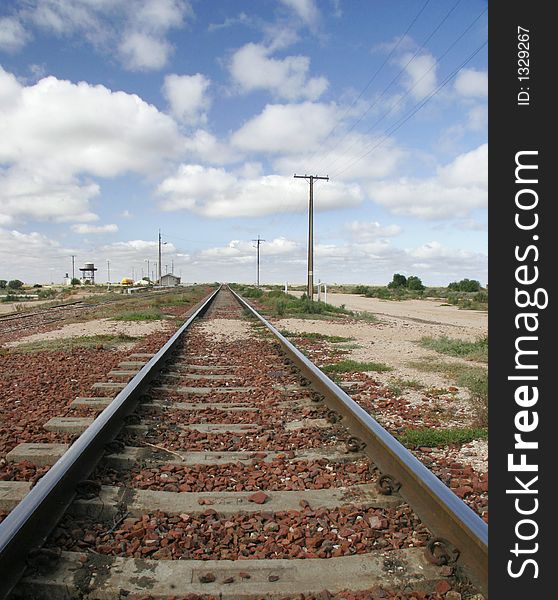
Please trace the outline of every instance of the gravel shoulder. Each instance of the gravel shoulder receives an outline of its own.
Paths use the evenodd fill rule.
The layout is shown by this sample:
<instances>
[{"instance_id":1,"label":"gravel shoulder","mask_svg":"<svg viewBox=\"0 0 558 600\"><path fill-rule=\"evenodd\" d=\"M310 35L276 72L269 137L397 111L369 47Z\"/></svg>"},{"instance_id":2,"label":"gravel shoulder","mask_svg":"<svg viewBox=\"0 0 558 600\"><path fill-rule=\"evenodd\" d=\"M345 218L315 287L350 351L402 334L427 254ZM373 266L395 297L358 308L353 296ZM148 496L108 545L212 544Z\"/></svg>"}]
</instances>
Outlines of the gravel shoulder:
<instances>
[{"instance_id":1,"label":"gravel shoulder","mask_svg":"<svg viewBox=\"0 0 558 600\"><path fill-rule=\"evenodd\" d=\"M454 307L440 306L440 302L418 300L402 301L388 301L345 294L328 294L328 303L339 306L343 304L350 310L371 312L378 316L379 323L363 321L335 321L288 318L274 321L276 326L293 332L316 333L354 338L354 342L347 344L332 344L331 346L341 348L345 345L349 352L343 358L366 362L380 362L392 367L393 371L369 373L377 382L388 387L393 381L412 380L424 386L423 390L403 389L401 397L417 409L424 410L425 406L422 402L424 389L457 387L449 416L446 422L447 427L468 427L473 418L468 391L456 386L455 382L441 373L420 371L408 365L414 361L434 361L484 367L486 364L450 357L419 346L417 342L424 336L435 337L445 336L472 341L488 334L487 313L475 311L459 310ZM477 473L487 473L488 446L486 441L477 440L462 447L458 453L452 451L452 457L472 466Z\"/></svg>"},{"instance_id":2,"label":"gravel shoulder","mask_svg":"<svg viewBox=\"0 0 558 600\"><path fill-rule=\"evenodd\" d=\"M99 319L95 320L67 324L60 328L50 331L32 334L4 344L7 347L14 347L31 342L69 338L85 336L107 335L126 335L132 337L141 337L166 330L168 327L168 322L164 320L146 321L116 321L109 319Z\"/></svg>"}]
</instances>

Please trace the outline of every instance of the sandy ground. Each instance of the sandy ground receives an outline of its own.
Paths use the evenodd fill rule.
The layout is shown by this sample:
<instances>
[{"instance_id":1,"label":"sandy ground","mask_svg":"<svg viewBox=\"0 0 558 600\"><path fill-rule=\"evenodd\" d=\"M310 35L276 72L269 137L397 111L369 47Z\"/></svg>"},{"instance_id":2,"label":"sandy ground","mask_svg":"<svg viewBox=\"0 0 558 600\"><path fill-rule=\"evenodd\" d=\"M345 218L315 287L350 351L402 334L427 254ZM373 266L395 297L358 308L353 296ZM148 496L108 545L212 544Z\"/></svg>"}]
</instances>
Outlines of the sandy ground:
<instances>
[{"instance_id":1,"label":"sandy ground","mask_svg":"<svg viewBox=\"0 0 558 600\"><path fill-rule=\"evenodd\" d=\"M162 320L152 321L116 321L108 319L100 319L79 323L73 323L65 325L59 329L43 333L36 333L5 344L8 347L18 346L30 342L85 336L106 335L117 335L121 334L133 337L142 337L156 332L165 330L168 325L167 321Z\"/></svg>"},{"instance_id":2,"label":"sandy ground","mask_svg":"<svg viewBox=\"0 0 558 600\"><path fill-rule=\"evenodd\" d=\"M488 325L488 312L468 310L460 310L454 306L440 306L444 303L438 299L434 300L411 300L399 301L383 300L376 298L368 298L359 295L351 294L327 293L327 302L335 306L345 305L348 310L371 312L379 316L388 316L404 318L408 321L415 321L464 328L470 332L475 338L486 334ZM302 295L302 292L291 292L295 295Z\"/></svg>"},{"instance_id":3,"label":"sandy ground","mask_svg":"<svg viewBox=\"0 0 558 600\"><path fill-rule=\"evenodd\" d=\"M297 319L290 318L276 321L278 328L298 332L313 332L355 338L352 343L335 345L341 347L346 346L350 351L346 358L362 361L379 362L392 366L393 371L373 374L375 379L387 385L397 379L418 381L427 388L446 388L456 385L454 381L438 373L431 373L417 370L409 366L409 362L423 359L480 366L487 365L448 356L420 347L417 342L424 336L434 337L445 336L473 341L488 334L488 316L486 312L459 310L454 307L440 306L441 302L425 300L388 301L346 294L328 294L328 302L337 306L344 304L349 310L370 312L379 317L380 323L359 322L343 323L336 321ZM481 473L487 470L488 449L486 441L477 440L460 448L458 458L471 465ZM463 426L475 418L465 389L459 389L456 397L459 401L454 414L447 422L447 426ZM422 390L405 389L401 395L413 404L421 406Z\"/></svg>"},{"instance_id":4,"label":"sandy ground","mask_svg":"<svg viewBox=\"0 0 558 600\"><path fill-rule=\"evenodd\" d=\"M15 313L17 312L16 309L17 306L24 306L28 310L53 301L52 299L48 299L44 300L20 301L13 302L3 303L5 302L0 303L0 315L4 314Z\"/></svg>"},{"instance_id":5,"label":"sandy ground","mask_svg":"<svg viewBox=\"0 0 558 600\"><path fill-rule=\"evenodd\" d=\"M393 367L394 371L377 374L376 378L385 383L395 378L416 380L428 387L445 387L456 384L437 373L428 373L411 368L408 363L412 361L427 359L442 360L448 362L466 362L473 365L477 363L443 355L419 346L417 342L423 336L437 337L442 336L472 340L476 339L487 334L487 325L481 326L477 314L470 315L472 326L449 324L443 321L447 317L443 312L438 321L436 311L442 312L447 308L432 306L430 312L430 319L428 323L404 316L393 317L379 316L380 323L369 323L365 321L349 323L342 323L334 321L295 319L283 319L279 321L279 328L297 332L313 332L354 338L354 342L358 347L351 349L347 358L362 361L381 362ZM399 311L405 310L400 305L404 303L384 301L386 315L390 310ZM409 400L414 399L409 391Z\"/></svg>"},{"instance_id":6,"label":"sandy ground","mask_svg":"<svg viewBox=\"0 0 558 600\"><path fill-rule=\"evenodd\" d=\"M319 320L284 319L279 322L280 328L301 332L315 332L354 338L354 347L346 357L359 361L380 362L393 367L393 371L373 374L376 379L386 384L398 379L417 381L428 388L444 388L455 386L455 382L438 373L429 373L409 367L409 362L426 359L450 362L464 362L470 365L478 364L473 362L451 357L420 347L417 342L424 336L436 337L445 336L462 339L474 340L487 335L488 322L486 312L459 310L454 307L440 306L440 301L419 300L389 301L346 294L328 294L328 302L335 305L345 304L348 309L370 312L378 316L380 323L371 323L364 321L349 323ZM410 401L420 405L421 391L406 390L403 395ZM462 407L468 411L467 392L461 389L457 395L463 400Z\"/></svg>"},{"instance_id":7,"label":"sandy ground","mask_svg":"<svg viewBox=\"0 0 558 600\"><path fill-rule=\"evenodd\" d=\"M217 342L229 342L246 339L253 337L253 332L249 324L246 320L234 319L227 319L215 318L206 321L202 320L198 326L201 331Z\"/></svg>"}]
</instances>

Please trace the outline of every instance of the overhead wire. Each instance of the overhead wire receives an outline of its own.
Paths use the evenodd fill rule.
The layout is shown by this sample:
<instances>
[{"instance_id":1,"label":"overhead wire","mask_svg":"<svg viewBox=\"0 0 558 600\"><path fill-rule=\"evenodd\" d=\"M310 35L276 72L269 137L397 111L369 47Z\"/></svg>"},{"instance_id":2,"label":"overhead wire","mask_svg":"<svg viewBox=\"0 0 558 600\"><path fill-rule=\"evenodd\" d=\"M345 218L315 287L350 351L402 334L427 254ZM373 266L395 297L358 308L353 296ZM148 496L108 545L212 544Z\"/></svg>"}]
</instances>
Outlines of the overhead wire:
<instances>
[{"instance_id":1,"label":"overhead wire","mask_svg":"<svg viewBox=\"0 0 558 600\"><path fill-rule=\"evenodd\" d=\"M324 144L338 128L340 124L347 115L351 109L361 98L388 62L424 11L431 0L426 0L419 11L414 17L404 32L399 38L395 44L391 49L388 55L363 88L358 95L346 109L340 119L333 127L321 143ZM313 160L317 153L316 149L309 158L309 162Z\"/></svg>"},{"instance_id":2,"label":"overhead wire","mask_svg":"<svg viewBox=\"0 0 558 600\"><path fill-rule=\"evenodd\" d=\"M479 13L467 27L446 49L412 86L380 117L366 130L361 134L365 135L369 133L387 117L391 113L399 106L400 106L407 97L434 68L439 65L444 58L455 46L472 28L479 19L489 10L486 8ZM343 158L337 157L328 165L326 170L329 170ZM356 139L345 148L345 152L347 152L354 147L357 142Z\"/></svg>"},{"instance_id":3,"label":"overhead wire","mask_svg":"<svg viewBox=\"0 0 558 600\"><path fill-rule=\"evenodd\" d=\"M368 107L351 126L325 155L323 158L324 161L337 148L364 118L378 103L385 95L394 83L398 80L408 67L425 47L426 45L440 29L461 2L463 0L456 0L441 20L434 29L416 50L409 60L405 63L396 75Z\"/></svg>"},{"instance_id":4,"label":"overhead wire","mask_svg":"<svg viewBox=\"0 0 558 600\"><path fill-rule=\"evenodd\" d=\"M442 89L452 80L455 75L477 55L489 42L485 41L457 67L449 74L437 88L421 101L414 105L413 109L405 116L388 128L384 133L381 139L370 149L355 160L347 165L341 170L336 172L332 177L337 177L362 160L386 141L389 137L418 112Z\"/></svg>"}]
</instances>

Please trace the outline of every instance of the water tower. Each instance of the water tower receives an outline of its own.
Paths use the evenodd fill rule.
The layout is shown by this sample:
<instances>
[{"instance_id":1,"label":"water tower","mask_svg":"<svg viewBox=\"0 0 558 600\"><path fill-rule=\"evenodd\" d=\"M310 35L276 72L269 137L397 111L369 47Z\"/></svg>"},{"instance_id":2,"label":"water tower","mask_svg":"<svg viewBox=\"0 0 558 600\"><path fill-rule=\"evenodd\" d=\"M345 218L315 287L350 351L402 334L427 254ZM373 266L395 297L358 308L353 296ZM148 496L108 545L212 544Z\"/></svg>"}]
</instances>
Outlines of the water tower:
<instances>
[{"instance_id":1,"label":"water tower","mask_svg":"<svg viewBox=\"0 0 558 600\"><path fill-rule=\"evenodd\" d=\"M82 272L82 282L86 284L88 283L93 285L95 283L94 279L95 275L94 275L97 270L94 266L94 262L86 262L83 267L78 269Z\"/></svg>"}]
</instances>

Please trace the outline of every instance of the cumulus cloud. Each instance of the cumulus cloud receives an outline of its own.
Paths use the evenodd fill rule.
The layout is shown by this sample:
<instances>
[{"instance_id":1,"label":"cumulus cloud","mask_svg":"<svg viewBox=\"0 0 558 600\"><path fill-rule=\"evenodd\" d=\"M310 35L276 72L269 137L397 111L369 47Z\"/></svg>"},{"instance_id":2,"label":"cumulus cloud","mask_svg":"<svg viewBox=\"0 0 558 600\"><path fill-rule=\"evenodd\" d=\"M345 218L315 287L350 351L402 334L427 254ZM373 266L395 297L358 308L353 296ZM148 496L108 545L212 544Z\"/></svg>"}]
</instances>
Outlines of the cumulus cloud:
<instances>
[{"instance_id":1,"label":"cumulus cloud","mask_svg":"<svg viewBox=\"0 0 558 600\"><path fill-rule=\"evenodd\" d=\"M205 163L218 165L237 162L242 159L242 154L237 150L232 148L226 143L220 140L215 136L207 131L202 129L198 129L191 134L184 142L184 146L185 154L194 159Z\"/></svg>"},{"instance_id":2,"label":"cumulus cloud","mask_svg":"<svg viewBox=\"0 0 558 600\"><path fill-rule=\"evenodd\" d=\"M9 169L0 169L0 223L9 224L16 222L29 220L61 222L76 221L95 221L98 217L89 210L89 201L99 194L99 186L93 183L81 183L74 177L65 175L55 176L16 166Z\"/></svg>"},{"instance_id":3,"label":"cumulus cloud","mask_svg":"<svg viewBox=\"0 0 558 600\"><path fill-rule=\"evenodd\" d=\"M351 238L357 241L369 241L376 240L379 238L383 238L397 236L402 232L401 227L395 224L385 226L381 226L379 222L375 221L371 222L367 222L354 220L345 225L345 231L350 234Z\"/></svg>"},{"instance_id":4,"label":"cumulus cloud","mask_svg":"<svg viewBox=\"0 0 558 600\"><path fill-rule=\"evenodd\" d=\"M429 285L445 285L458 277L467 276L486 281L487 258L485 254L449 248L436 241L429 242L415 248L405 249L395 246L386 239L380 238L342 244L334 244L317 241L315 245L314 277L330 283L369 283L386 284L395 272L418 275ZM256 251L252 242L248 240L233 240L225 245L212 247L192 254L186 268L191 280L202 281L209 268L214 277L227 281L254 282L256 277ZM306 243L281 237L262 244L261 249L262 275L265 282L275 283L287 281L295 283L304 282L306 274Z\"/></svg>"},{"instance_id":5,"label":"cumulus cloud","mask_svg":"<svg viewBox=\"0 0 558 600\"><path fill-rule=\"evenodd\" d=\"M207 92L211 82L208 78L198 72L196 75L181 75L172 74L165 77L163 88L163 92L169 103L171 114L178 120L189 125L194 125L200 123L206 123L207 119L207 111L210 106L210 99Z\"/></svg>"},{"instance_id":6,"label":"cumulus cloud","mask_svg":"<svg viewBox=\"0 0 558 600\"><path fill-rule=\"evenodd\" d=\"M18 19L14 17L4 17L0 19L0 50L12 53L18 52L27 42L30 36Z\"/></svg>"},{"instance_id":7,"label":"cumulus cloud","mask_svg":"<svg viewBox=\"0 0 558 600\"><path fill-rule=\"evenodd\" d=\"M370 198L391 210L394 214L411 216L427 219L446 219L467 217L473 209L486 207L487 201L487 190L488 176L487 159L488 147L486 143L472 151L459 156L451 163L437 169L437 176L425 179L402 178L398 180L376 183L368 189Z\"/></svg>"},{"instance_id":8,"label":"cumulus cloud","mask_svg":"<svg viewBox=\"0 0 558 600\"><path fill-rule=\"evenodd\" d=\"M193 14L190 4L187 0L136 0L132 2L121 0L27 0L18 15L23 24L38 28L45 32L61 37L79 36L88 42L98 51L112 54L116 50L124 68L131 70L155 70L165 66L173 49L167 38L170 29L182 27L185 19ZM19 42L16 49L21 47L25 40L19 37L23 42ZM11 24L12 38L15 25Z\"/></svg>"},{"instance_id":9,"label":"cumulus cloud","mask_svg":"<svg viewBox=\"0 0 558 600\"><path fill-rule=\"evenodd\" d=\"M252 217L289 212L301 212L306 210L307 200L307 186L296 185L291 177L273 175L245 178L238 174L229 172L221 168L209 168L199 165L181 165L175 175L164 180L159 186L157 192L162 197L161 206L164 210L188 210L207 217ZM362 200L362 193L358 185L348 185L338 182L331 182L320 187L319 200L316 204L316 210L328 210L353 206L360 204Z\"/></svg>"},{"instance_id":10,"label":"cumulus cloud","mask_svg":"<svg viewBox=\"0 0 558 600\"><path fill-rule=\"evenodd\" d=\"M422 99L432 92L436 87L437 83L436 64L436 60L431 54L427 53L419 55L413 58L414 53L404 53L399 60L399 65L404 68L405 76L403 79L403 84L410 92L413 97L417 99Z\"/></svg>"},{"instance_id":11,"label":"cumulus cloud","mask_svg":"<svg viewBox=\"0 0 558 600\"><path fill-rule=\"evenodd\" d=\"M316 100L324 93L328 86L328 80L324 77L309 77L310 59L305 56L288 56L282 59L274 58L270 55L274 49L260 44L248 43L236 51L233 55L229 65L229 70L233 80L242 92L249 92L257 90L267 90L277 97L289 100L296 100L301 99Z\"/></svg>"},{"instance_id":12,"label":"cumulus cloud","mask_svg":"<svg viewBox=\"0 0 558 600\"><path fill-rule=\"evenodd\" d=\"M283 5L292 11L307 25L313 27L316 25L320 18L320 14L315 2L315 0L280 0Z\"/></svg>"},{"instance_id":13,"label":"cumulus cloud","mask_svg":"<svg viewBox=\"0 0 558 600\"><path fill-rule=\"evenodd\" d=\"M83 82L76 84L50 76L30 86L23 86L0 68L0 99L0 161L3 165L0 175L3 183L0 187L0 213L15 218L30 218L83 221L88 212L88 201L99 193L98 184L88 180L87 176L112 177L127 173L154 174L170 159L178 156L184 149L184 142L174 121L135 95L112 91L101 85L94 86Z\"/></svg>"},{"instance_id":14,"label":"cumulus cloud","mask_svg":"<svg viewBox=\"0 0 558 600\"><path fill-rule=\"evenodd\" d=\"M328 105L321 103L304 102L300 104L268 104L261 113L250 120L232 135L231 140L232 145L244 151L278 153L294 153L313 149L331 130L336 123L337 109L334 105Z\"/></svg>"},{"instance_id":15,"label":"cumulus cloud","mask_svg":"<svg viewBox=\"0 0 558 600\"><path fill-rule=\"evenodd\" d=\"M352 132L342 138L338 135L329 139L327 145L322 146L317 142L311 155L303 152L288 154L277 157L274 161L274 167L281 173L292 173L299 169L301 164L309 164L309 168L328 173L336 173L335 179L346 181L384 178L392 174L405 155L404 151L396 145L394 141L387 139L382 139L382 152L373 152L363 157L366 152L380 141L378 137ZM291 151L297 147L292 146Z\"/></svg>"},{"instance_id":16,"label":"cumulus cloud","mask_svg":"<svg viewBox=\"0 0 558 600\"><path fill-rule=\"evenodd\" d=\"M57 241L49 238L43 234L35 231L27 233L14 229L0 228L0 263L2 267L2 279L19 279L27 283L46 282L47 278L56 281L61 281L66 271L71 268L70 255L76 251L70 248L65 248ZM54 270L45 272L45 265L49 265ZM64 261L64 255L68 257L68 261ZM16 255L18 260L13 260Z\"/></svg>"},{"instance_id":17,"label":"cumulus cloud","mask_svg":"<svg viewBox=\"0 0 558 600\"><path fill-rule=\"evenodd\" d=\"M75 233L82 234L97 234L114 233L118 232L118 226L115 224L100 225L100 226L85 224L76 224L72 225L72 229Z\"/></svg>"},{"instance_id":18,"label":"cumulus cloud","mask_svg":"<svg viewBox=\"0 0 558 600\"><path fill-rule=\"evenodd\" d=\"M488 96L488 75L486 71L479 71L475 69L462 69L458 74L455 80L454 89L459 95L467 97L474 97L483 98Z\"/></svg>"},{"instance_id":19,"label":"cumulus cloud","mask_svg":"<svg viewBox=\"0 0 558 600\"><path fill-rule=\"evenodd\" d=\"M171 48L170 44L165 39L158 39L151 35L141 32L133 31L125 34L119 46L119 52L124 66L129 70L135 71L150 70L157 70L162 68L167 64Z\"/></svg>"}]
</instances>

